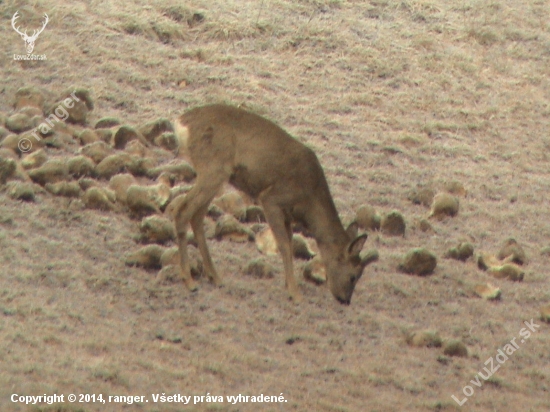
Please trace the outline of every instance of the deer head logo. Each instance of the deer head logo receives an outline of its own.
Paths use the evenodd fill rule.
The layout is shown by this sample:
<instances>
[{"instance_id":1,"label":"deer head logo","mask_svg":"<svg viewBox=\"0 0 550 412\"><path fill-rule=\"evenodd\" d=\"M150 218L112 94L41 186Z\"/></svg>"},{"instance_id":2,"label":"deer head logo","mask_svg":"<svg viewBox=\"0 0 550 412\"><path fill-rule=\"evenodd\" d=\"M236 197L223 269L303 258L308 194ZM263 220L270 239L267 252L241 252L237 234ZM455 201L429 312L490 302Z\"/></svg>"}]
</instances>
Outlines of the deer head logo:
<instances>
[{"instance_id":1,"label":"deer head logo","mask_svg":"<svg viewBox=\"0 0 550 412\"><path fill-rule=\"evenodd\" d=\"M39 35L45 28L49 20L48 14L44 14L45 19L41 28L37 30L34 30L31 36L27 35L26 29L23 33L17 28L15 24L17 19L20 17L17 12L13 16L11 21L13 29L22 37L26 44L26 49L28 54L32 53L34 48L35 42Z\"/></svg>"}]
</instances>

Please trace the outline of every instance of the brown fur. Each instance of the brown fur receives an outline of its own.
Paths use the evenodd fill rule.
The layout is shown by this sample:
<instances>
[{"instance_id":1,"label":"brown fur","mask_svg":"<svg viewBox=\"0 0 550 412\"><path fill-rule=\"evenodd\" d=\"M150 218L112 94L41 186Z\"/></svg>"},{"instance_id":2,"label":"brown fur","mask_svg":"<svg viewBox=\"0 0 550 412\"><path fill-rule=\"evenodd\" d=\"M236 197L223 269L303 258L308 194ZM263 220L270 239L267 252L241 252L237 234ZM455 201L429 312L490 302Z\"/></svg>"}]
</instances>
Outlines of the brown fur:
<instances>
[{"instance_id":1,"label":"brown fur","mask_svg":"<svg viewBox=\"0 0 550 412\"><path fill-rule=\"evenodd\" d=\"M276 124L257 115L238 108L224 105L210 105L190 110L177 119L174 126L181 144L180 151L189 155L197 173L197 182L175 212L175 221L179 244L183 279L191 290L196 288L190 274L186 239L187 225L191 224L205 264L205 271L215 284L221 283L221 278L214 267L206 244L202 222L210 203L222 187L227 182L259 202L264 210L267 221L271 227L283 260L287 290L294 300L299 300L301 296L294 275L291 241L292 236L291 222L295 220L303 223L316 239L326 267L329 287L334 296L342 303L349 304L356 282L362 274L365 264L358 255L366 239L366 234L355 238L356 233L348 234L341 224L321 166L313 151L293 138Z\"/></svg>"}]
</instances>

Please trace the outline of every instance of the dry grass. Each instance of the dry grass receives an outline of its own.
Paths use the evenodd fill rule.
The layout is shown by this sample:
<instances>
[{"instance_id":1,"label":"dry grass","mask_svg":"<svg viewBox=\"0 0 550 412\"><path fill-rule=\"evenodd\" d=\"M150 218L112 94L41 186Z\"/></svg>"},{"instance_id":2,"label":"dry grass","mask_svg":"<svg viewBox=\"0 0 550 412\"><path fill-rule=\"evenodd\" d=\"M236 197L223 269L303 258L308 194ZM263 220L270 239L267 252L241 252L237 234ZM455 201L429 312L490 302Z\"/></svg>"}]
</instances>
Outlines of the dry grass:
<instances>
[{"instance_id":1,"label":"dry grass","mask_svg":"<svg viewBox=\"0 0 550 412\"><path fill-rule=\"evenodd\" d=\"M65 202L40 194L37 204L16 203L0 193L0 409L7 411L193 411L241 411L264 410L361 411L548 410L550 385L547 324L542 326L460 409L453 400L483 366L483 362L518 333L524 320L538 317L538 307L549 302L548 257L538 253L550 238L548 133L550 129L550 27L547 1L372 1L316 0L102 2L94 0L65 3L49 0L40 2L0 1L1 31L6 56L23 53L23 43L8 23L17 9L26 21L38 22L45 11L51 20L37 41L35 52L49 56L45 62L15 62L10 58L0 59L0 112L10 113L12 97L19 86L38 85L54 95L75 83L91 90L96 103L93 120L112 115L132 124L175 115L194 105L220 101L240 104L273 119L316 150L325 169L340 215L349 222L359 206L369 203L382 212L401 210L410 225L405 238L396 239L372 233L369 242L381 256L359 283L351 307L340 307L326 289L302 284L306 302L297 307L287 300L282 274L274 280L251 280L242 275L242 266L258 253L251 244L213 243L214 260L225 275L225 287L215 288L202 281L199 293L191 296L181 285L158 285L152 273L124 266L122 256L135 248L136 223L120 214L69 210ZM396 271L399 257L411 247L425 246L439 256L464 238L474 243L476 250L496 251L503 240L511 235L524 245L530 259L523 284L496 280L503 293L501 302L487 302L474 297L470 285L488 280L471 260L463 264L441 259L434 275L426 278L409 277ZM81 393L112 395L148 395L161 392L199 395L284 394L287 404L204 404L186 407L176 404L86 405L27 408L9 401L10 394ZM428 211L407 201L407 193L419 183L438 186L457 179L469 190L456 219L433 223L436 233L423 233L414 226ZM414 329L435 329L445 338L463 339L472 355L467 358L445 358L440 350L411 348L405 345L405 334ZM279 258L271 261L282 272Z\"/></svg>"}]
</instances>

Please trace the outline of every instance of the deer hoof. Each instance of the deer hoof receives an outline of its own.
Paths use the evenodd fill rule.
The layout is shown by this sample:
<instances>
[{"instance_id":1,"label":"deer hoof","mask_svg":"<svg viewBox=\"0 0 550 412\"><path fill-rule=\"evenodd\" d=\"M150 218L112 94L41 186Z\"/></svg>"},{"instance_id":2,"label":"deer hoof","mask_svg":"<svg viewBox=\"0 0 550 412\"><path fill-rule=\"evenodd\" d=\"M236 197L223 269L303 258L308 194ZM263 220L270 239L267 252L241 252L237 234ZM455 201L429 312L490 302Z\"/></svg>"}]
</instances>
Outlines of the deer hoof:
<instances>
[{"instance_id":1,"label":"deer hoof","mask_svg":"<svg viewBox=\"0 0 550 412\"><path fill-rule=\"evenodd\" d=\"M298 304L302 302L303 301L303 297L301 293L296 291L290 293L290 298L294 303Z\"/></svg>"},{"instance_id":2,"label":"deer hoof","mask_svg":"<svg viewBox=\"0 0 550 412\"><path fill-rule=\"evenodd\" d=\"M216 276L209 276L210 280L211 281L213 285L217 286L221 286L223 285L223 281L221 277L218 275L214 275Z\"/></svg>"},{"instance_id":3,"label":"deer hoof","mask_svg":"<svg viewBox=\"0 0 550 412\"><path fill-rule=\"evenodd\" d=\"M194 292L198 290L198 286L196 282L191 278L190 277L188 278L184 278L184 282L186 286L189 290L190 292Z\"/></svg>"}]
</instances>

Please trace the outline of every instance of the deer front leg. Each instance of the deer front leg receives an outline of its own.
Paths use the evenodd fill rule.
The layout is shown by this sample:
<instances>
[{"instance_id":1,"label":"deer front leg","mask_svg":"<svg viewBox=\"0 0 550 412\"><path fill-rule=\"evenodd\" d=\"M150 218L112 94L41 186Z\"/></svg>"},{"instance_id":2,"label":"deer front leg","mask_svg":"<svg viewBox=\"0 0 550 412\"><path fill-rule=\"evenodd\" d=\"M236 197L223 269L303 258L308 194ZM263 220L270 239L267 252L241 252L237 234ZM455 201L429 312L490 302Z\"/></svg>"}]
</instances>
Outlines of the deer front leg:
<instances>
[{"instance_id":1,"label":"deer front leg","mask_svg":"<svg viewBox=\"0 0 550 412\"><path fill-rule=\"evenodd\" d=\"M302 300L302 296L299 290L294 273L293 265L292 244L291 245L292 234L289 221L287 221L283 211L277 206L272 206L263 202L262 203L266 219L271 228L283 260L285 275L285 284L291 299L298 303Z\"/></svg>"}]
</instances>

